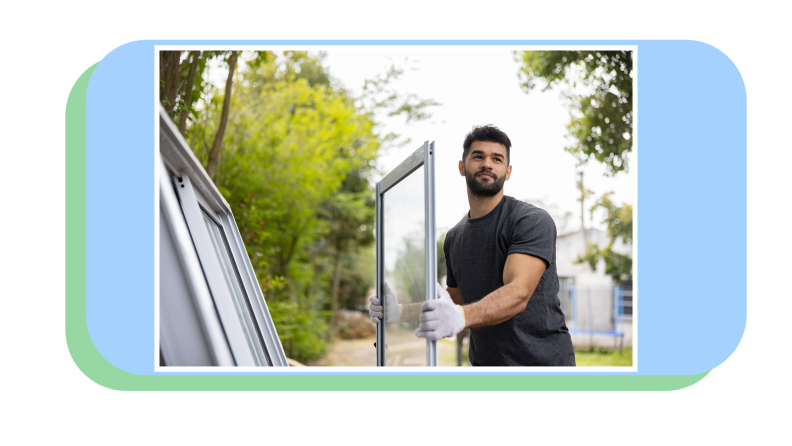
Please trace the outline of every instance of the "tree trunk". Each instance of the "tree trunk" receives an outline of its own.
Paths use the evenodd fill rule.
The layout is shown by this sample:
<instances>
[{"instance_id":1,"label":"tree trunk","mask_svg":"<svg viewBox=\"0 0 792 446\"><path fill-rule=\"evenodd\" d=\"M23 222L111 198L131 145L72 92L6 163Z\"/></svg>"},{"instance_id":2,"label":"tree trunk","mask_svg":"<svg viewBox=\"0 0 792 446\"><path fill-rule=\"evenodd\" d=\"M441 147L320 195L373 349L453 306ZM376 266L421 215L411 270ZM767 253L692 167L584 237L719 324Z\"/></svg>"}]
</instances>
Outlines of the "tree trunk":
<instances>
[{"instance_id":1,"label":"tree trunk","mask_svg":"<svg viewBox=\"0 0 792 446\"><path fill-rule=\"evenodd\" d=\"M233 77L238 55L238 51L232 51L228 62L229 68L221 117L219 125L209 156L207 167L207 173L213 180L216 168L219 158L220 150L228 118L231 99Z\"/></svg>"},{"instance_id":2,"label":"tree trunk","mask_svg":"<svg viewBox=\"0 0 792 446\"><path fill-rule=\"evenodd\" d=\"M281 252L280 263L281 274L286 279L290 301L296 303L297 299L296 291L294 286L292 286L289 266L296 251L296 248L300 239L300 234L302 234L302 230L298 230L294 236L293 234L289 243L289 247L285 256L283 256L283 252Z\"/></svg>"},{"instance_id":3,"label":"tree trunk","mask_svg":"<svg viewBox=\"0 0 792 446\"><path fill-rule=\"evenodd\" d=\"M338 292L340 285L342 260L343 258L343 253L341 249L336 249L335 264L333 274L331 305L331 326L334 332L336 331L337 327L339 304L339 292Z\"/></svg>"},{"instance_id":4,"label":"tree trunk","mask_svg":"<svg viewBox=\"0 0 792 446\"><path fill-rule=\"evenodd\" d=\"M184 96L185 104L185 110L182 110L179 117L179 130L182 135L185 135L187 118L191 110L192 102L192 92L194 85L195 76L197 71L200 52L198 51L192 51L192 61L187 79L187 83Z\"/></svg>"},{"instance_id":5,"label":"tree trunk","mask_svg":"<svg viewBox=\"0 0 792 446\"><path fill-rule=\"evenodd\" d=\"M176 105L176 97L178 93L180 68L179 62L181 53L180 51L162 51L160 54L160 101L165 100L163 105L168 113L172 112Z\"/></svg>"}]
</instances>

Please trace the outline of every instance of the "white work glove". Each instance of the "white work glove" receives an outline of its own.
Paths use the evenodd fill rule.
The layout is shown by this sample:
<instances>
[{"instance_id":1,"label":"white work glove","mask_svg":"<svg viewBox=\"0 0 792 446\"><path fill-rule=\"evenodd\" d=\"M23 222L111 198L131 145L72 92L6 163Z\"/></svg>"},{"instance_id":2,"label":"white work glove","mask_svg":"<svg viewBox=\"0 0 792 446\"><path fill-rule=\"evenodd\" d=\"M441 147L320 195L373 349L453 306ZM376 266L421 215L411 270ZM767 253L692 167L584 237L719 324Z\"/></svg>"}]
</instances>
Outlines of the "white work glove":
<instances>
[{"instance_id":1,"label":"white work glove","mask_svg":"<svg viewBox=\"0 0 792 446\"><path fill-rule=\"evenodd\" d=\"M439 285L436 286L438 299L427 301L421 306L420 328L415 332L416 336L425 338L429 340L437 340L443 338L454 336L465 328L465 317L463 308L453 302L449 293Z\"/></svg>"},{"instance_id":2,"label":"white work glove","mask_svg":"<svg viewBox=\"0 0 792 446\"><path fill-rule=\"evenodd\" d=\"M402 305L398 303L395 296L390 289L386 282L384 285L385 297L385 323L389 324L399 322L400 320L402 309ZM372 322L379 323L383 315L383 306L376 294L369 297L371 303L370 305L369 314Z\"/></svg>"}]
</instances>

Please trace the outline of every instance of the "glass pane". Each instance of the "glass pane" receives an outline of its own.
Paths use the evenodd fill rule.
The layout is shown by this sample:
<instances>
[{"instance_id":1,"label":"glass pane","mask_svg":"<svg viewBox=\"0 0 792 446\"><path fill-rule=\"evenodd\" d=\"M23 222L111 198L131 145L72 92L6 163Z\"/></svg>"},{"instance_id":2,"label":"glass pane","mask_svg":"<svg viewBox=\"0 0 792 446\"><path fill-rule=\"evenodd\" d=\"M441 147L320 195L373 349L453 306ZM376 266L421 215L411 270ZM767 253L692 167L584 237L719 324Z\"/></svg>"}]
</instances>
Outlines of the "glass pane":
<instances>
[{"instance_id":1,"label":"glass pane","mask_svg":"<svg viewBox=\"0 0 792 446\"><path fill-rule=\"evenodd\" d=\"M395 297L395 302L401 306L401 322L397 323L385 324L386 366L426 366L426 340L415 336L421 304L426 300L425 289L425 248L424 167L422 166L388 191L383 194L383 218L383 262L386 291L390 290ZM385 298L385 314L389 314L388 304L391 303L391 311L396 311L392 300Z\"/></svg>"},{"instance_id":2,"label":"glass pane","mask_svg":"<svg viewBox=\"0 0 792 446\"><path fill-rule=\"evenodd\" d=\"M631 318L633 313L633 301L632 282L628 281L623 285L622 292L622 306L623 308L622 315Z\"/></svg>"},{"instance_id":3,"label":"glass pane","mask_svg":"<svg viewBox=\"0 0 792 446\"><path fill-rule=\"evenodd\" d=\"M203 215L205 223L211 238L213 247L221 267L224 278L248 344L256 365L261 366L269 366L258 329L253 320L250 305L246 294L241 284L235 265L232 260L226 238L222 228L204 211Z\"/></svg>"}]
</instances>

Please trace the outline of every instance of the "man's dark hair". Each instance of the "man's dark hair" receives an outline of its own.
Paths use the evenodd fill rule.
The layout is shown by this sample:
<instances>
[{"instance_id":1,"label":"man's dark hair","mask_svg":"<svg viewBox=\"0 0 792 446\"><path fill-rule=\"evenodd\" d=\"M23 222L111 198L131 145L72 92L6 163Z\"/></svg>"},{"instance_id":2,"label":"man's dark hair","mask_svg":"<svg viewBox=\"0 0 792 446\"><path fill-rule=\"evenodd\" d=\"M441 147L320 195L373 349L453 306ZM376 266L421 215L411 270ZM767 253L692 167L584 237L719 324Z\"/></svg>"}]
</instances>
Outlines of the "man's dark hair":
<instances>
[{"instance_id":1,"label":"man's dark hair","mask_svg":"<svg viewBox=\"0 0 792 446\"><path fill-rule=\"evenodd\" d=\"M510 152L511 142L507 135L497 127L491 124L481 126L475 126L471 132L467 134L463 144L463 155L462 160L464 161L469 153L472 143L476 141L488 141L502 144L506 148L507 166L509 165L510 159Z\"/></svg>"}]
</instances>

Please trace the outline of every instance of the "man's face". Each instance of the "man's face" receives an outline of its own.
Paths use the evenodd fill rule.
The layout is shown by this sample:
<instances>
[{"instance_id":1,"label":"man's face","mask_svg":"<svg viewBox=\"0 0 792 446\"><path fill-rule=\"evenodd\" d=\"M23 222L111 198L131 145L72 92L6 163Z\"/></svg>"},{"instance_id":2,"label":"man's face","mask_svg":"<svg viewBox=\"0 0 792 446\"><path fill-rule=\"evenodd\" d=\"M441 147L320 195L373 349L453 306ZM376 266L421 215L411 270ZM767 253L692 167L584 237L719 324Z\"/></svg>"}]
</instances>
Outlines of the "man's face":
<instances>
[{"instance_id":1,"label":"man's face","mask_svg":"<svg viewBox=\"0 0 792 446\"><path fill-rule=\"evenodd\" d=\"M509 179L512 166L507 166L506 149L502 144L488 141L474 141L471 146L470 150L465 160L459 162L459 170L461 175L465 176L467 184L474 196L483 197L489 197L498 194L502 189L505 181Z\"/></svg>"}]
</instances>

